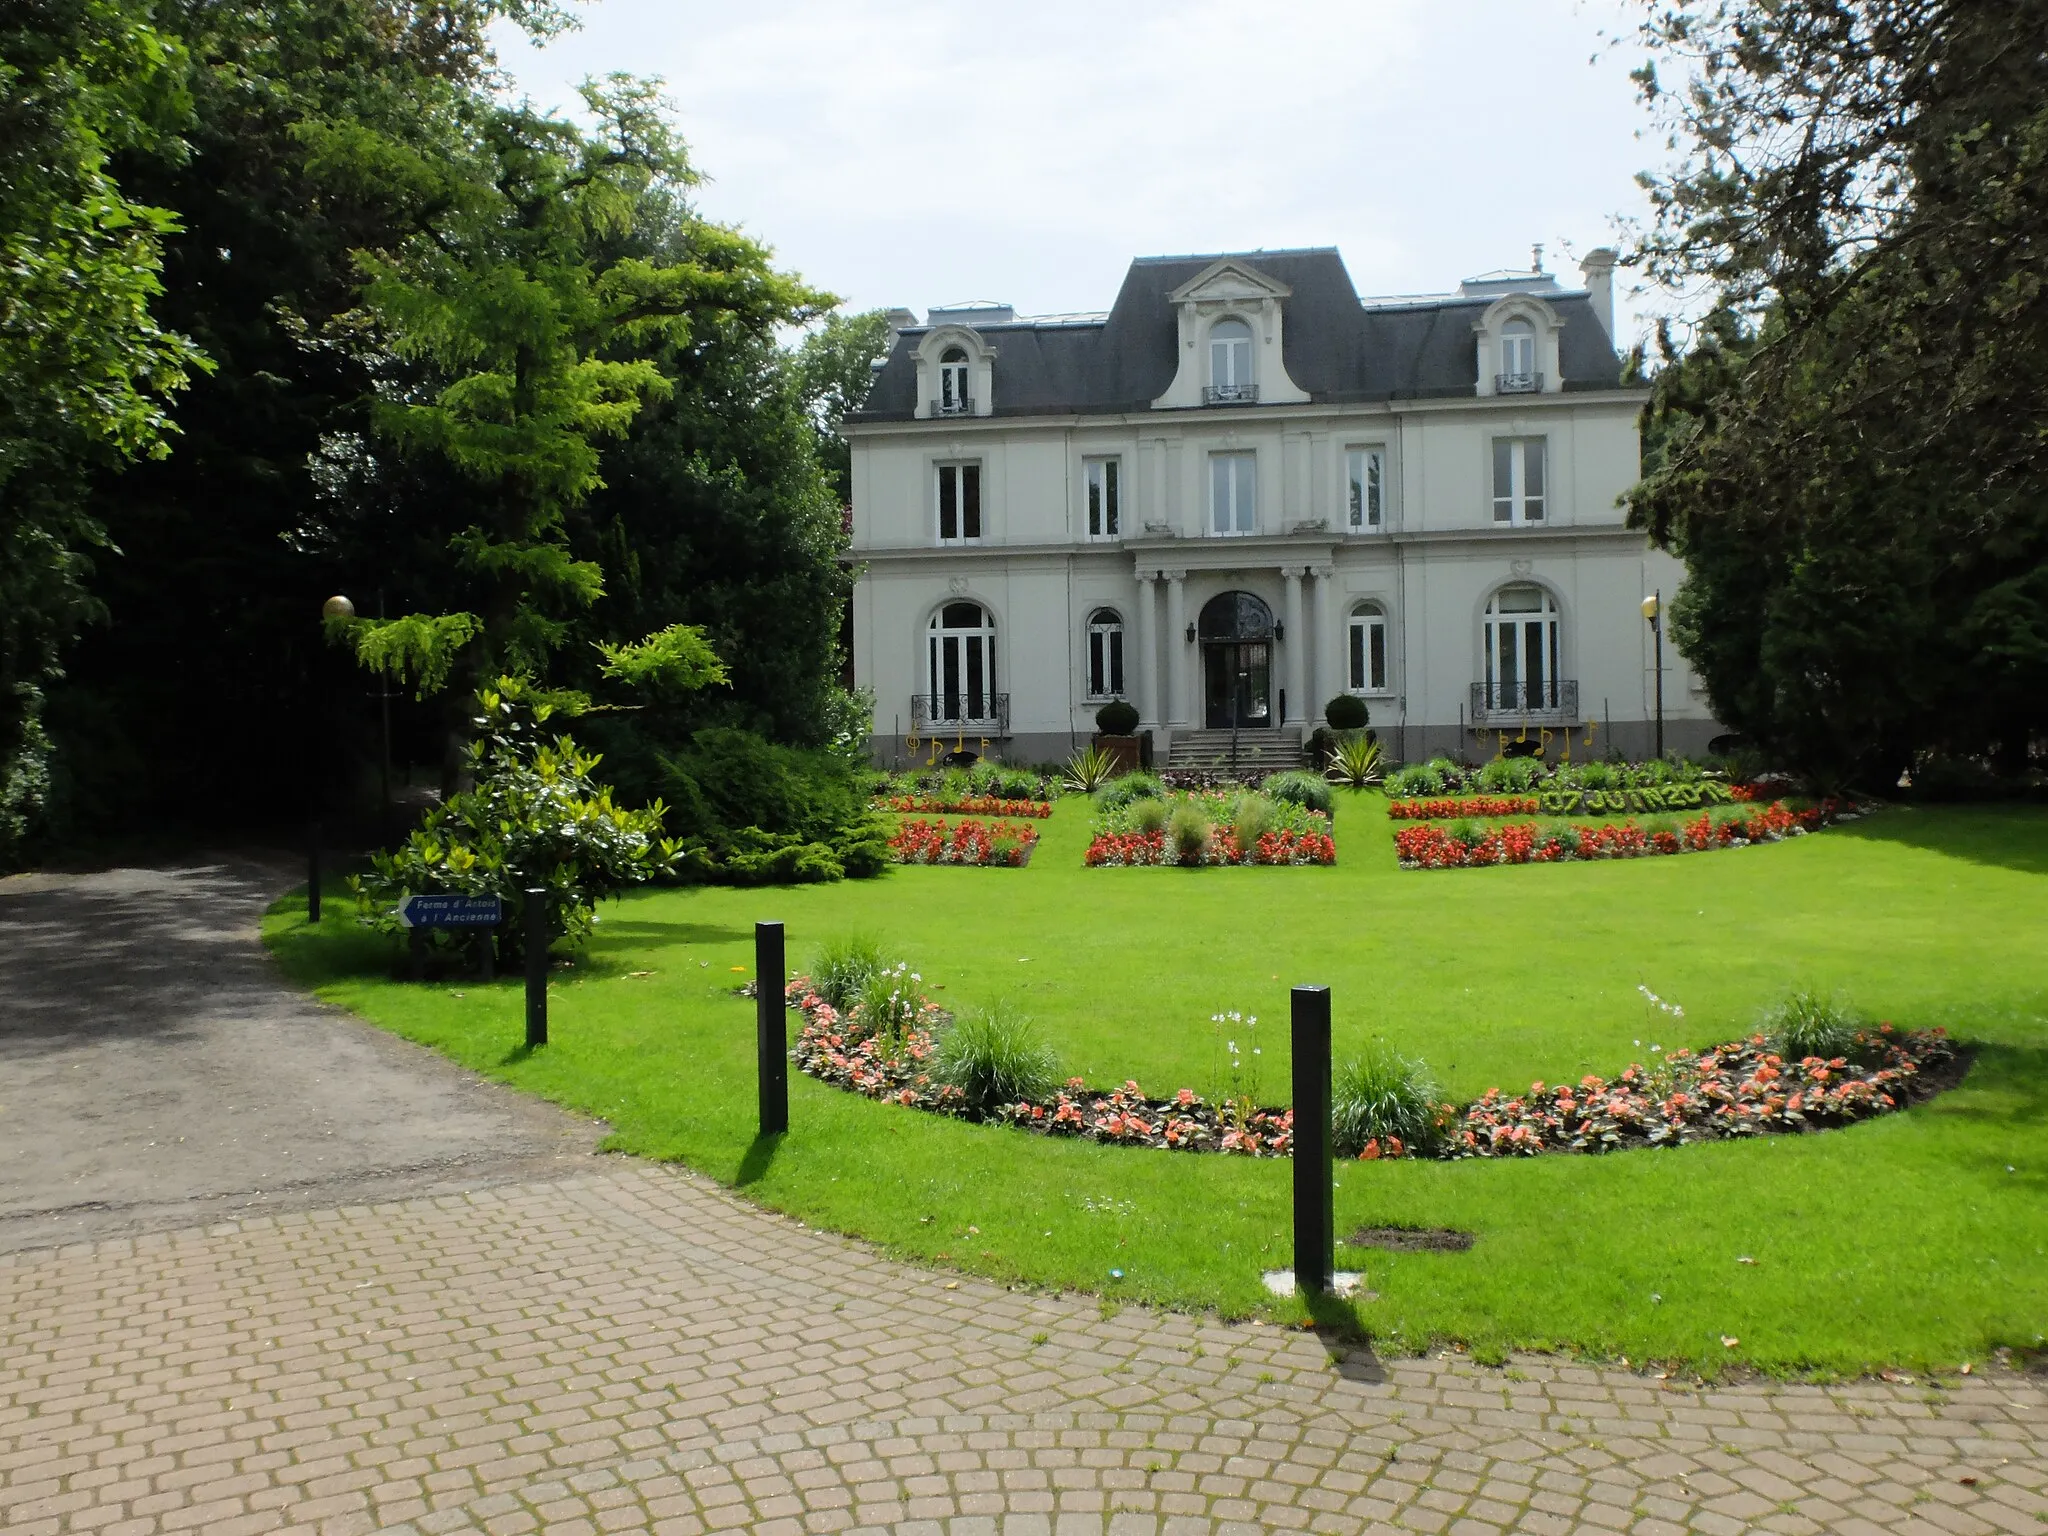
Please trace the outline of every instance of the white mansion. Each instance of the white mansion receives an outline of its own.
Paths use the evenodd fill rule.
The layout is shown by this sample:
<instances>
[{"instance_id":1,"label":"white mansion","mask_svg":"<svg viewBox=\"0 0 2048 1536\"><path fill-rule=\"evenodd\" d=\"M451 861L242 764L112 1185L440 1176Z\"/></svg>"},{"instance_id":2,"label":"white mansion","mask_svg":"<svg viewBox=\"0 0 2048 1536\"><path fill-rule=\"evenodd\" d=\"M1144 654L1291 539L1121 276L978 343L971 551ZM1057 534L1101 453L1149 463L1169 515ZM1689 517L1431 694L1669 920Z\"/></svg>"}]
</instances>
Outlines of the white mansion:
<instances>
[{"instance_id":1,"label":"white mansion","mask_svg":"<svg viewBox=\"0 0 2048 1536\"><path fill-rule=\"evenodd\" d=\"M902 312L867 402L844 423L852 452L855 682L875 692L875 756L888 763L928 757L933 738L1022 762L1060 760L1089 738L1104 700L1130 699L1163 762L1172 744L1210 748L1219 729L1268 745L1299 740L1338 692L1361 695L1392 758L1495 755L1504 731L1580 757L1651 750L1655 675L1642 598L1678 588L1683 566L1624 527L1618 496L1637 478L1641 387L1624 384L1612 337L1612 253L1597 250L1582 265L1586 288L1568 292L1544 271L1489 273L1444 296L1361 301L1334 248L1135 260L1108 314L1028 318L997 304ZM1696 753L1719 731L1676 649L1664 646L1666 747Z\"/></svg>"}]
</instances>

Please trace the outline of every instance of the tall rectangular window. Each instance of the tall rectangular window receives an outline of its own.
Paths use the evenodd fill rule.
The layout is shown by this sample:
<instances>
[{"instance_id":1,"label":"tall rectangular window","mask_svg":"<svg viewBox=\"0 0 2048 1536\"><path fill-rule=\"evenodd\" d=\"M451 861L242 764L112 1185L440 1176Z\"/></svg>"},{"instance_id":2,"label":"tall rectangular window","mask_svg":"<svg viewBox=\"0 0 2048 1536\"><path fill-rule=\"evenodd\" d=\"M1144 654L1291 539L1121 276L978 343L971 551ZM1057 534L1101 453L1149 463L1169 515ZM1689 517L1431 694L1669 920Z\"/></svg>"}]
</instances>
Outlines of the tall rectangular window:
<instances>
[{"instance_id":1,"label":"tall rectangular window","mask_svg":"<svg viewBox=\"0 0 2048 1536\"><path fill-rule=\"evenodd\" d=\"M981 467L978 462L940 464L937 468L938 536L940 543L979 541L982 533L981 498Z\"/></svg>"},{"instance_id":2,"label":"tall rectangular window","mask_svg":"<svg viewBox=\"0 0 2048 1536\"><path fill-rule=\"evenodd\" d=\"M1256 455L1248 451L1211 454L1212 533L1219 535L1252 534L1257 528L1256 483Z\"/></svg>"},{"instance_id":3,"label":"tall rectangular window","mask_svg":"<svg viewBox=\"0 0 2048 1536\"><path fill-rule=\"evenodd\" d=\"M1113 539L1120 537L1120 460L1115 457L1084 460L1087 533L1088 538Z\"/></svg>"},{"instance_id":4,"label":"tall rectangular window","mask_svg":"<svg viewBox=\"0 0 2048 1536\"><path fill-rule=\"evenodd\" d=\"M1380 531L1385 525L1385 453L1381 447L1355 447L1347 450L1347 528L1354 532Z\"/></svg>"},{"instance_id":5,"label":"tall rectangular window","mask_svg":"<svg viewBox=\"0 0 2048 1536\"><path fill-rule=\"evenodd\" d=\"M1546 507L1546 439L1539 437L1516 438L1506 437L1493 439L1492 502L1494 523L1518 526L1544 522Z\"/></svg>"},{"instance_id":6,"label":"tall rectangular window","mask_svg":"<svg viewBox=\"0 0 2048 1536\"><path fill-rule=\"evenodd\" d=\"M1350 691L1358 693L1381 693L1388 690L1387 623L1384 611L1377 604L1363 604L1356 609L1350 619L1348 629L1349 650L1348 685Z\"/></svg>"}]
</instances>

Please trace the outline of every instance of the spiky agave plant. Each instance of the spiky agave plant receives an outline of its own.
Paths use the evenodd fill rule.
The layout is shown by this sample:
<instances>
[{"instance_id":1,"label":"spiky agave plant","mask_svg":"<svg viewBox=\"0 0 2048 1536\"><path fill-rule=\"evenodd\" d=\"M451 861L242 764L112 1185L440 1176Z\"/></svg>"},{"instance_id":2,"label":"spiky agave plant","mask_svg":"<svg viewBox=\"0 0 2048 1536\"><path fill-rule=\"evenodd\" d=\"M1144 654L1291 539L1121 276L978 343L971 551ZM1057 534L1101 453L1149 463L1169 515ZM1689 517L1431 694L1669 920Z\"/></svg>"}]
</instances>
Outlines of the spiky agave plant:
<instances>
[{"instance_id":1,"label":"spiky agave plant","mask_svg":"<svg viewBox=\"0 0 2048 1536\"><path fill-rule=\"evenodd\" d=\"M1340 741L1333 752L1327 774L1334 781L1360 788L1379 783L1382 777L1382 750L1379 742L1364 735L1351 735Z\"/></svg>"},{"instance_id":2,"label":"spiky agave plant","mask_svg":"<svg viewBox=\"0 0 2048 1536\"><path fill-rule=\"evenodd\" d=\"M1063 778L1068 785L1082 793L1092 793L1107 783L1114 775L1118 766L1116 757L1100 747L1093 744L1076 752L1063 768Z\"/></svg>"}]
</instances>

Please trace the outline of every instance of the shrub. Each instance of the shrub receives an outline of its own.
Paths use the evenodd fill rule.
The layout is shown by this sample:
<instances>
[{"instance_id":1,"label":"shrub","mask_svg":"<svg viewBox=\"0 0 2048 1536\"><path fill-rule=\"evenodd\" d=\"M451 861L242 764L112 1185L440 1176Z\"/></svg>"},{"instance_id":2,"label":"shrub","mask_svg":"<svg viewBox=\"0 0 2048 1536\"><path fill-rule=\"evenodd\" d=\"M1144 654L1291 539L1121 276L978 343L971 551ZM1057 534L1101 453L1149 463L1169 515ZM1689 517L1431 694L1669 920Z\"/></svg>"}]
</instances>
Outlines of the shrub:
<instances>
[{"instance_id":1,"label":"shrub","mask_svg":"<svg viewBox=\"0 0 2048 1536\"><path fill-rule=\"evenodd\" d=\"M1533 789L1542 778L1543 768L1540 760L1533 758L1502 758L1489 760L1478 773L1478 787L1490 793L1525 793Z\"/></svg>"},{"instance_id":2,"label":"shrub","mask_svg":"<svg viewBox=\"0 0 2048 1536\"><path fill-rule=\"evenodd\" d=\"M1112 810L1142 798L1159 798L1165 793L1162 782L1154 773L1136 772L1113 779L1096 792L1096 800L1099 808L1105 811Z\"/></svg>"},{"instance_id":3,"label":"shrub","mask_svg":"<svg viewBox=\"0 0 2048 1536\"><path fill-rule=\"evenodd\" d=\"M702 852L702 874L743 884L863 877L878 874L888 863L885 828L869 807L874 776L839 753L780 745L748 731L715 727L694 733L686 750L661 758L662 787L672 806L668 821L675 834Z\"/></svg>"},{"instance_id":4,"label":"shrub","mask_svg":"<svg viewBox=\"0 0 2048 1536\"><path fill-rule=\"evenodd\" d=\"M1346 738L1338 744L1327 771L1329 777L1357 788L1362 788L1380 781L1382 757L1380 744L1368 735L1355 735Z\"/></svg>"},{"instance_id":5,"label":"shrub","mask_svg":"<svg viewBox=\"0 0 2048 1536\"><path fill-rule=\"evenodd\" d=\"M1328 701L1324 712L1325 718L1332 729L1340 731L1363 730L1369 723L1369 711L1364 701L1356 696L1346 693L1337 696Z\"/></svg>"},{"instance_id":6,"label":"shrub","mask_svg":"<svg viewBox=\"0 0 2048 1536\"><path fill-rule=\"evenodd\" d=\"M1009 800L1030 800L1038 798L1041 792L1041 783L1039 775L1024 769L1003 766L995 775L991 790L997 798Z\"/></svg>"},{"instance_id":7,"label":"shrub","mask_svg":"<svg viewBox=\"0 0 2048 1536\"><path fill-rule=\"evenodd\" d=\"M919 978L901 961L870 973L845 1011L842 1033L849 1046L872 1040L882 1041L884 1054L893 1056L905 1041L907 1032L918 1025L922 999L915 989Z\"/></svg>"},{"instance_id":8,"label":"shrub","mask_svg":"<svg viewBox=\"0 0 2048 1536\"><path fill-rule=\"evenodd\" d=\"M1191 802L1183 802L1172 810L1166 829L1169 840L1183 863L1199 863L1205 856L1210 845L1211 821L1200 807Z\"/></svg>"},{"instance_id":9,"label":"shrub","mask_svg":"<svg viewBox=\"0 0 2048 1536\"><path fill-rule=\"evenodd\" d=\"M1451 839L1469 847L1479 842L1484 837L1484 829L1480 823L1470 818L1460 818L1449 823L1445 830Z\"/></svg>"},{"instance_id":10,"label":"shrub","mask_svg":"<svg viewBox=\"0 0 2048 1536\"><path fill-rule=\"evenodd\" d=\"M965 1013L941 1039L933 1060L933 1078L960 1090L968 1113L982 1118L1019 1101L1043 1102L1052 1098L1062 1082L1057 1055L1038 1033L1030 1020L999 1003L995 1008Z\"/></svg>"},{"instance_id":11,"label":"shrub","mask_svg":"<svg viewBox=\"0 0 2048 1536\"><path fill-rule=\"evenodd\" d=\"M1576 786L1589 791L1604 791L1618 787L1619 777L1612 765L1601 761L1593 761L1578 765L1574 772Z\"/></svg>"},{"instance_id":12,"label":"shrub","mask_svg":"<svg viewBox=\"0 0 2048 1536\"><path fill-rule=\"evenodd\" d=\"M1140 712L1126 700L1113 700L1100 708L1095 715L1096 728L1101 734L1111 736L1129 736L1135 733L1140 723Z\"/></svg>"},{"instance_id":13,"label":"shrub","mask_svg":"<svg viewBox=\"0 0 2048 1536\"><path fill-rule=\"evenodd\" d=\"M1334 803L1328 784L1315 774L1302 770L1290 770L1268 776L1261 785L1262 792L1273 799L1293 804L1309 810L1333 815Z\"/></svg>"},{"instance_id":14,"label":"shrub","mask_svg":"<svg viewBox=\"0 0 2048 1536\"><path fill-rule=\"evenodd\" d=\"M1581 841L1579 829L1570 822L1553 822L1542 825L1537 838L1537 845L1556 844L1566 856L1574 856L1579 852Z\"/></svg>"},{"instance_id":15,"label":"shrub","mask_svg":"<svg viewBox=\"0 0 2048 1536\"><path fill-rule=\"evenodd\" d=\"M1832 998L1807 990L1796 991L1766 1012L1760 1028L1774 1051L1790 1062L1813 1056L1829 1059L1850 1055L1861 1027L1855 1016Z\"/></svg>"},{"instance_id":16,"label":"shrub","mask_svg":"<svg viewBox=\"0 0 2048 1536\"><path fill-rule=\"evenodd\" d=\"M811 986L821 998L842 1014L856 1001L872 977L891 967L892 963L874 939L859 935L840 938L821 946L813 959L810 971Z\"/></svg>"},{"instance_id":17,"label":"shrub","mask_svg":"<svg viewBox=\"0 0 2048 1536\"><path fill-rule=\"evenodd\" d=\"M1441 774L1428 764L1417 764L1403 767L1387 780L1387 787L1390 793L1403 796L1431 796L1444 794L1446 786Z\"/></svg>"},{"instance_id":18,"label":"shrub","mask_svg":"<svg viewBox=\"0 0 2048 1536\"><path fill-rule=\"evenodd\" d=\"M1346 1061L1336 1071L1332 1085L1332 1145L1340 1155L1357 1156L1369 1142L1398 1138L1408 1151L1432 1151L1441 1137L1439 1087L1424 1063L1400 1056L1384 1045L1375 1045L1362 1056Z\"/></svg>"},{"instance_id":19,"label":"shrub","mask_svg":"<svg viewBox=\"0 0 2048 1536\"><path fill-rule=\"evenodd\" d=\"M1130 820L1134 830L1149 835L1163 832L1169 816L1169 809L1166 802L1159 798L1146 798L1132 803Z\"/></svg>"},{"instance_id":20,"label":"shrub","mask_svg":"<svg viewBox=\"0 0 2048 1536\"><path fill-rule=\"evenodd\" d=\"M1117 760L1100 746L1091 745L1076 752L1063 768L1062 773L1066 783L1082 793L1093 793L1111 781L1116 771Z\"/></svg>"},{"instance_id":21,"label":"shrub","mask_svg":"<svg viewBox=\"0 0 2048 1536\"><path fill-rule=\"evenodd\" d=\"M1635 784L1639 786L1663 786L1680 781L1677 768L1670 760L1663 758L1652 758L1638 765L1634 771Z\"/></svg>"},{"instance_id":22,"label":"shrub","mask_svg":"<svg viewBox=\"0 0 2048 1536\"><path fill-rule=\"evenodd\" d=\"M1272 800L1263 795L1248 793L1241 797L1235 810L1232 823L1233 836L1241 852L1248 853L1256 848L1259 839L1275 826L1275 808Z\"/></svg>"},{"instance_id":23,"label":"shrub","mask_svg":"<svg viewBox=\"0 0 2048 1536\"><path fill-rule=\"evenodd\" d=\"M590 776L600 760L565 735L546 742L537 729L545 714L529 708L515 679L478 693L480 736L465 749L474 786L428 813L418 828L394 850L373 854L369 873L351 879L361 921L382 932L399 933L398 904L409 893L447 893L498 897L505 907L498 946L507 960L523 952L524 895L528 887L545 887L553 932L573 944L587 937L598 900L675 870L685 853L676 842L660 837L665 808L660 801L640 811L614 804L611 790Z\"/></svg>"}]
</instances>

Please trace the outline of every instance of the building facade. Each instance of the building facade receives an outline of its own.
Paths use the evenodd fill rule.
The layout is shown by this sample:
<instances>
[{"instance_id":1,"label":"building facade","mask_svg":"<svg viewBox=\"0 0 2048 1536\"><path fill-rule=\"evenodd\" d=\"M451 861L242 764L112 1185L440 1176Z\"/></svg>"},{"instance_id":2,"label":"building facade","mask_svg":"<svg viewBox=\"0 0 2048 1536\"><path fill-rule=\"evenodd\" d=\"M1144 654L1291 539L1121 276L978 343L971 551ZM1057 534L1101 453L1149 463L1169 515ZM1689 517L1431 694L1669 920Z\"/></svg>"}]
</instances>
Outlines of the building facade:
<instances>
[{"instance_id":1,"label":"building facade","mask_svg":"<svg viewBox=\"0 0 2048 1536\"><path fill-rule=\"evenodd\" d=\"M900 764L959 746L1021 762L1058 761L1091 736L1096 711L1112 697L1135 704L1158 759L1206 760L1223 738L1294 744L1340 692L1360 695L1393 759L1494 755L1506 741L1535 741L1551 758L1651 751L1657 678L1642 599L1676 592L1683 566L1625 527L1619 496L1637 477L1641 387L1624 384L1612 337L1612 253L1593 252L1574 291L1541 270L1489 274L1436 297L1361 301L1335 249L1136 260L1108 313L1028 318L995 304L896 313L893 341L863 408L845 421L852 455L855 682L874 691L876 760ZM1668 644L1662 678L1666 749L1698 753L1718 731L1696 682Z\"/></svg>"}]
</instances>

